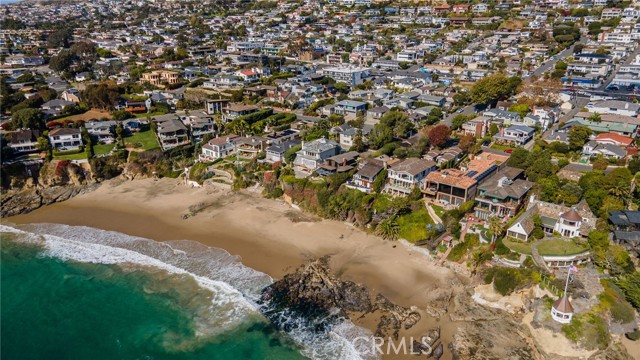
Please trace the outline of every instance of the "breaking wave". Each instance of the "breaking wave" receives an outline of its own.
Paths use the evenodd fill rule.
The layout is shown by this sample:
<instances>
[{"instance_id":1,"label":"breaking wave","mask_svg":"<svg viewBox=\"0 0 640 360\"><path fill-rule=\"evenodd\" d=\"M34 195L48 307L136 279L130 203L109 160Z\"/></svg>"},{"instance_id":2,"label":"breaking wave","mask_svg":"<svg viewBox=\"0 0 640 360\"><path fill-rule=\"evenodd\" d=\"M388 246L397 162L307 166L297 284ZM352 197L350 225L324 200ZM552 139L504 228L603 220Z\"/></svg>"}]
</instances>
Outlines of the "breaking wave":
<instances>
[{"instance_id":1,"label":"breaking wave","mask_svg":"<svg viewBox=\"0 0 640 360\"><path fill-rule=\"evenodd\" d=\"M157 285L144 288L148 292L166 292L170 291L187 292L180 305L193 312L196 339L186 339L168 335L165 341L167 347L177 350L196 347L226 332L251 323L268 321L262 314L268 305L257 305L261 290L272 283L273 279L268 275L243 265L238 256L234 256L222 249L209 247L197 242L186 240L162 242L88 227L53 224L30 224L17 226L0 225L0 234L11 234L14 241L39 245L43 249L42 255L67 261L113 265L124 271L142 271L158 278ZM317 331L319 324L292 315L285 310L276 317L279 326L300 348L300 352L307 357L320 360L339 359L373 359L367 353L366 342L360 340L364 337L369 338L373 335L366 329L356 326L347 319L332 320L321 326L325 331Z\"/></svg>"}]
</instances>

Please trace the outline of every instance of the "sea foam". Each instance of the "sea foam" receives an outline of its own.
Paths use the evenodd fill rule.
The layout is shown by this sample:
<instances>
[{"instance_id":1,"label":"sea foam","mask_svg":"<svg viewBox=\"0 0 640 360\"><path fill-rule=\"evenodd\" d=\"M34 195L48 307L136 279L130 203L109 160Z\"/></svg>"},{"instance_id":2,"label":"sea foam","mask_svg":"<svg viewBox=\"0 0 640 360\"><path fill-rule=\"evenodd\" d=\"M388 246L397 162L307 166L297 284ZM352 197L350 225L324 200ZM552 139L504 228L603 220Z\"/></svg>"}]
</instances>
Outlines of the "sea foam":
<instances>
[{"instance_id":1,"label":"sea foam","mask_svg":"<svg viewBox=\"0 0 640 360\"><path fill-rule=\"evenodd\" d=\"M242 264L239 257L231 255L223 249L211 248L197 242L186 240L162 242L89 227L54 224L31 224L14 227L0 224L0 232L19 234L22 241L40 244L45 250L43 255L70 261L116 265L126 269L131 267L161 270L171 274L190 277L203 289L210 293L210 306L201 306L195 318L196 334L204 341L258 317L263 321L267 320L259 314L262 310L256 303L262 289L271 284L274 280L267 275ZM302 318L293 316L284 310L279 316L279 321L288 324L286 333L301 347L301 353L309 358L318 360L341 359L376 359L377 355L367 355L367 343L360 339L373 336L369 330L356 326L348 319L342 319L329 327L329 331L321 333L314 331L315 325ZM197 344L181 344L177 346L197 346Z\"/></svg>"}]
</instances>

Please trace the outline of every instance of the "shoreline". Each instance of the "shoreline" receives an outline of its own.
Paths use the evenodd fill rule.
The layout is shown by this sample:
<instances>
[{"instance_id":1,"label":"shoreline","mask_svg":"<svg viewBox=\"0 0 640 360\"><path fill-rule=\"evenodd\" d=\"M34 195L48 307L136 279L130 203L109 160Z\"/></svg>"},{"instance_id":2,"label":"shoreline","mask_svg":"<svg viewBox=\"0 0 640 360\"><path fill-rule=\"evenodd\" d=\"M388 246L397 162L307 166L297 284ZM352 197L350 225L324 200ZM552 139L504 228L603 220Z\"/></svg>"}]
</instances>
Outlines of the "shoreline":
<instances>
[{"instance_id":1,"label":"shoreline","mask_svg":"<svg viewBox=\"0 0 640 360\"><path fill-rule=\"evenodd\" d=\"M160 241L177 240L194 240L209 246L224 249L232 255L239 256L243 264L278 279L310 260L327 255L331 255L330 268L340 278L364 284L372 295L380 293L396 304L406 307L415 306L422 310L428 307L439 289L447 289L467 281L452 270L437 265L425 255L402 244L384 240L343 222L319 219L302 211L296 210L281 201L263 198L260 194L205 188L192 188L175 179L147 179L128 181L113 179L102 184L98 189L63 202L42 207L30 213L7 218L2 221L20 224L29 223L53 223L97 228ZM422 311L422 320L405 335L416 336L435 326L441 326L441 337L445 345L451 342L456 327L446 315L439 319L433 318ZM353 319L354 323L375 332L375 322L368 317L360 320ZM450 358L450 352L446 350L442 359Z\"/></svg>"}]
</instances>

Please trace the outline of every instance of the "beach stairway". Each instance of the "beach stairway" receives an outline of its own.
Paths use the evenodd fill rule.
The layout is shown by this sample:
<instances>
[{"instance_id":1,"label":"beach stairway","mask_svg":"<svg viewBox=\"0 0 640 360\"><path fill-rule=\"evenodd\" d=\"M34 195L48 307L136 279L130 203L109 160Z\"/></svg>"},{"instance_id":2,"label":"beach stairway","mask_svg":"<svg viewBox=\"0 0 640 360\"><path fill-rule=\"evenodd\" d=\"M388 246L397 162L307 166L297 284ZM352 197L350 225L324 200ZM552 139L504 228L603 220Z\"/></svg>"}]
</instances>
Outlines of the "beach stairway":
<instances>
[{"instance_id":1,"label":"beach stairway","mask_svg":"<svg viewBox=\"0 0 640 360\"><path fill-rule=\"evenodd\" d=\"M534 262L541 270L547 274L552 274L551 270L548 267L542 256L539 253L537 246L538 244L534 242L531 246L531 255Z\"/></svg>"}]
</instances>

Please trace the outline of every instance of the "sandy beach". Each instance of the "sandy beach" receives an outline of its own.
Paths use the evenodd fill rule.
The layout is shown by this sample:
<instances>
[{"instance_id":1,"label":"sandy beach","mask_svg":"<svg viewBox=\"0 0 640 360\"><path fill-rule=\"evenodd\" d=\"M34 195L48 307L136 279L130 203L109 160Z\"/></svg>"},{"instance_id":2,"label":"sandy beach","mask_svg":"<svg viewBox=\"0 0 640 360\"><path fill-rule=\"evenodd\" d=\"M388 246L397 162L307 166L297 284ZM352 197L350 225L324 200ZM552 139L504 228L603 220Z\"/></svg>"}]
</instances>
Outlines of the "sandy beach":
<instances>
[{"instance_id":1,"label":"sandy beach","mask_svg":"<svg viewBox=\"0 0 640 360\"><path fill-rule=\"evenodd\" d=\"M132 181L114 180L104 183L96 190L65 202L43 207L29 214L8 218L7 221L17 223L53 223L88 226L161 241L186 239L198 241L207 245L224 249L234 255L240 256L243 263L278 279L310 259L330 255L332 270L342 278L364 284L373 293L380 293L399 305L425 308L429 303L434 290L465 281L451 270L437 265L425 255L398 242L389 242L342 222L317 219L282 202L262 198L259 194L204 188L191 188L174 179ZM436 320L424 315L424 318L412 332L419 332L437 324ZM455 330L451 324L441 324L443 339L450 338ZM363 319L361 326L373 327L371 320Z\"/></svg>"}]
</instances>

